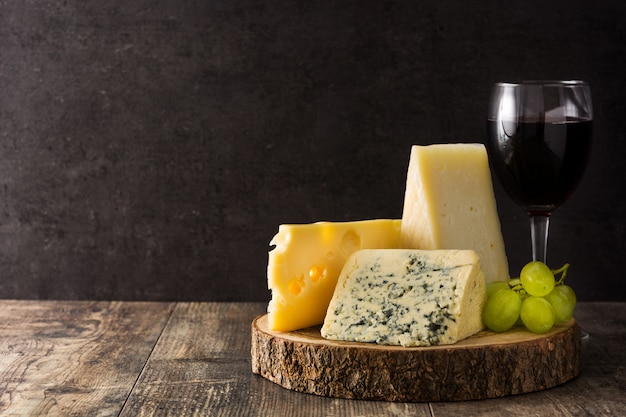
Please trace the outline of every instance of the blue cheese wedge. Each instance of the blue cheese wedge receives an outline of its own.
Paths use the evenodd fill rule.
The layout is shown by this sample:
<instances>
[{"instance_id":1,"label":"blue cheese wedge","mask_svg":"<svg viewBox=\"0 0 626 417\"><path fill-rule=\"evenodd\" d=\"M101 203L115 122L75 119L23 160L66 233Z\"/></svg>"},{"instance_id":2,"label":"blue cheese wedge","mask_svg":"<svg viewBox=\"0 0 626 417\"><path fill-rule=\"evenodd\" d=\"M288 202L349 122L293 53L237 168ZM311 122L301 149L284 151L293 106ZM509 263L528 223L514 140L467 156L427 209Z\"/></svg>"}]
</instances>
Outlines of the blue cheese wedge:
<instances>
[{"instance_id":1,"label":"blue cheese wedge","mask_svg":"<svg viewBox=\"0 0 626 417\"><path fill-rule=\"evenodd\" d=\"M365 249L355 252L347 261L340 275L321 330L322 337L332 340L360 342L371 342L383 345L424 346L453 344L483 329L481 314L486 298L485 278L480 266L479 256L472 250Z\"/></svg>"}]
</instances>

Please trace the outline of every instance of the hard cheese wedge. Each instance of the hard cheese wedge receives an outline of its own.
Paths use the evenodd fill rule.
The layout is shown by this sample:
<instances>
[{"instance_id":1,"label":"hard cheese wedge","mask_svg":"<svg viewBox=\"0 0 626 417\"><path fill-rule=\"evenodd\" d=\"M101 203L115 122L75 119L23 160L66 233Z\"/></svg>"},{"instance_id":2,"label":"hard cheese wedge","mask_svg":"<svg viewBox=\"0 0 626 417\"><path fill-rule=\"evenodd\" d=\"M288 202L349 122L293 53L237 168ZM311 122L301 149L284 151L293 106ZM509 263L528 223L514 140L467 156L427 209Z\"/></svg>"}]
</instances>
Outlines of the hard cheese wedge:
<instances>
[{"instance_id":1,"label":"hard cheese wedge","mask_svg":"<svg viewBox=\"0 0 626 417\"><path fill-rule=\"evenodd\" d=\"M322 324L339 275L348 257L355 251L366 248L397 248L400 240L400 220L381 219L349 222L323 222L300 225L280 225L279 230L270 243L276 247L269 252L268 269L268 285L272 292L272 298L268 307L268 325L270 329L278 331L290 331Z\"/></svg>"},{"instance_id":2,"label":"hard cheese wedge","mask_svg":"<svg viewBox=\"0 0 626 417\"><path fill-rule=\"evenodd\" d=\"M412 146L406 184L401 233L401 247L423 249L472 249L478 253L487 282L509 279L508 264L496 204L486 149L482 144L441 144L425 146Z\"/></svg>"},{"instance_id":3,"label":"hard cheese wedge","mask_svg":"<svg viewBox=\"0 0 626 417\"><path fill-rule=\"evenodd\" d=\"M354 253L343 268L321 330L321 335L326 339L361 342L373 342L385 345L422 346L452 344L483 329L481 314L486 296L485 281L477 254L470 250L437 250L431 251L392 249L388 250L364 250Z\"/></svg>"}]
</instances>

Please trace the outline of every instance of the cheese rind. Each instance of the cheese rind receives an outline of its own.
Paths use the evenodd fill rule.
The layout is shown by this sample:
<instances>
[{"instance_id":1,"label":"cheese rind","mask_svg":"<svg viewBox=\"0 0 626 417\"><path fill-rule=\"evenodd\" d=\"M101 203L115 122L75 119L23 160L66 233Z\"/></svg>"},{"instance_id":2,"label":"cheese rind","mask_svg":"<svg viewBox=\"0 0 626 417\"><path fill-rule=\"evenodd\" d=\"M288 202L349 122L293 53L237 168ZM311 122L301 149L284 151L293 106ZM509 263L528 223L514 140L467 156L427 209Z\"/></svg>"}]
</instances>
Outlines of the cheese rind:
<instances>
[{"instance_id":1,"label":"cheese rind","mask_svg":"<svg viewBox=\"0 0 626 417\"><path fill-rule=\"evenodd\" d=\"M353 254L343 268L321 330L321 335L326 339L359 342L372 342L385 345L420 346L451 344L463 339L483 329L481 314L486 298L485 281L477 254L470 250L418 250L391 249L387 250L362 250Z\"/></svg>"},{"instance_id":2,"label":"cheese rind","mask_svg":"<svg viewBox=\"0 0 626 417\"><path fill-rule=\"evenodd\" d=\"M483 144L439 144L426 146L412 146L406 184L401 231L401 247L421 249L471 249L476 251L480 258L486 281L505 280L509 278L509 270L493 188L486 149Z\"/></svg>"},{"instance_id":3,"label":"cheese rind","mask_svg":"<svg viewBox=\"0 0 626 417\"><path fill-rule=\"evenodd\" d=\"M345 262L351 254L358 250L366 248L398 248L400 239L400 219L379 219L348 222L322 222L296 225L288 224L280 225L278 232L269 244L276 246L269 252L268 267L268 286L272 292L272 298L268 306L268 325L271 330L280 331L291 331L322 324L339 275Z\"/></svg>"}]
</instances>

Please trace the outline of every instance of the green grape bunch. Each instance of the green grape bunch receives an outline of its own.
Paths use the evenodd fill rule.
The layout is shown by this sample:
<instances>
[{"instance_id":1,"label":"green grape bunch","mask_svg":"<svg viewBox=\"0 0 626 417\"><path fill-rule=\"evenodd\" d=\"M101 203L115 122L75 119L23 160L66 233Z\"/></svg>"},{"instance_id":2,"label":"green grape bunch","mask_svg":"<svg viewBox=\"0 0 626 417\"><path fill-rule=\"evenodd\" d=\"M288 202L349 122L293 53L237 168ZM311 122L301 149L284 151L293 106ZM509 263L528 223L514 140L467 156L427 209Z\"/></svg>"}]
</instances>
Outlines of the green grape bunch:
<instances>
[{"instance_id":1,"label":"green grape bunch","mask_svg":"<svg viewBox=\"0 0 626 417\"><path fill-rule=\"evenodd\" d=\"M554 270L550 269L545 263L538 261L528 262L522 269L519 278L513 278L506 281L495 281L487 284L487 300L482 313L482 318L486 327L493 331L500 332L507 331L517 324L521 324L530 331L536 333L544 333L550 330L553 326L566 323L573 317L576 304L576 296L572 288L564 283L570 265L566 264L561 268ZM555 278L560 275L559 280Z\"/></svg>"}]
</instances>

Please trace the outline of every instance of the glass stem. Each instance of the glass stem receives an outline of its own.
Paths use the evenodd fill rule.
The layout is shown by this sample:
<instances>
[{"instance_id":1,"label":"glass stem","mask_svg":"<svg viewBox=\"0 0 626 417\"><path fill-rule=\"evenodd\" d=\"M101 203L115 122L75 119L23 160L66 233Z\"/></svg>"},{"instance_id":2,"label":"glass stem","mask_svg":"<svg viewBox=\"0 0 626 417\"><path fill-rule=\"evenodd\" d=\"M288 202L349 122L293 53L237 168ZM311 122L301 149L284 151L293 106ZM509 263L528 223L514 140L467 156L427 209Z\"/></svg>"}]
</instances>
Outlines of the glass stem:
<instances>
[{"instance_id":1,"label":"glass stem","mask_svg":"<svg viewBox=\"0 0 626 417\"><path fill-rule=\"evenodd\" d=\"M550 217L549 214L529 214L531 231L532 255L534 261L540 261L546 263L549 222Z\"/></svg>"}]
</instances>

